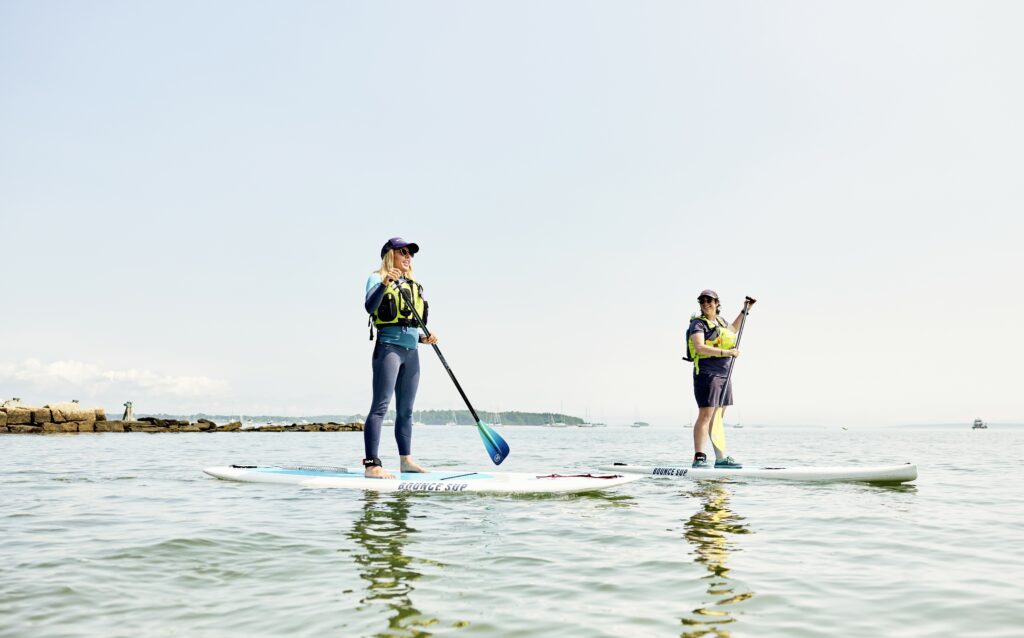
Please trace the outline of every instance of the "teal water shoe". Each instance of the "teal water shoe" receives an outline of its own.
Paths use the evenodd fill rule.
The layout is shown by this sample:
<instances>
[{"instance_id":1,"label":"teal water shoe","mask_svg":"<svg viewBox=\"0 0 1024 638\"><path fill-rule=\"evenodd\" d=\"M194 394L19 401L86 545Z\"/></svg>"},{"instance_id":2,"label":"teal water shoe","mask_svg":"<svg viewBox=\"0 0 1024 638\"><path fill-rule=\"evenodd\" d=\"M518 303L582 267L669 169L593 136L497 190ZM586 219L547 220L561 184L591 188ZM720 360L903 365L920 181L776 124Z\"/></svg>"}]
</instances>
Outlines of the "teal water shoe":
<instances>
[{"instance_id":1,"label":"teal water shoe","mask_svg":"<svg viewBox=\"0 0 1024 638\"><path fill-rule=\"evenodd\" d=\"M723 459L717 460L713 466L717 469L739 469L743 467L743 466L730 456L728 456Z\"/></svg>"},{"instance_id":2,"label":"teal water shoe","mask_svg":"<svg viewBox=\"0 0 1024 638\"><path fill-rule=\"evenodd\" d=\"M708 467L708 461L704 458L698 458L693 461L691 468L697 468Z\"/></svg>"}]
</instances>

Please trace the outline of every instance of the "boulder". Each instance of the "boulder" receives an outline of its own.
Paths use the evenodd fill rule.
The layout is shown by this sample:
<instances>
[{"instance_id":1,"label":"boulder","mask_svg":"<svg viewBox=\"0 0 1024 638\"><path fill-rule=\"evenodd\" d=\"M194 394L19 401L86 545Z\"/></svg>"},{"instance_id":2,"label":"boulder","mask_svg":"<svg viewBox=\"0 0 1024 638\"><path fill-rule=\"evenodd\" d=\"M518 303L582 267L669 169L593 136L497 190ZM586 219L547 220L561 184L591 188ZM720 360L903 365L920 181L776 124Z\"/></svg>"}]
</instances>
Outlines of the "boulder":
<instances>
[{"instance_id":1,"label":"boulder","mask_svg":"<svg viewBox=\"0 0 1024 638\"><path fill-rule=\"evenodd\" d=\"M237 431L241 429L241 422L235 421L237 422L232 422L218 428L219 431Z\"/></svg>"},{"instance_id":2,"label":"boulder","mask_svg":"<svg viewBox=\"0 0 1024 638\"><path fill-rule=\"evenodd\" d=\"M36 434L42 432L42 426L17 424L15 425L8 425L8 429L10 433L21 434Z\"/></svg>"},{"instance_id":3,"label":"boulder","mask_svg":"<svg viewBox=\"0 0 1024 638\"><path fill-rule=\"evenodd\" d=\"M94 411L95 417L95 421L106 421L107 419L104 408L96 408Z\"/></svg>"},{"instance_id":4,"label":"boulder","mask_svg":"<svg viewBox=\"0 0 1024 638\"><path fill-rule=\"evenodd\" d=\"M77 422L77 431L82 432L95 432L95 421L84 421L82 422Z\"/></svg>"},{"instance_id":5,"label":"boulder","mask_svg":"<svg viewBox=\"0 0 1024 638\"><path fill-rule=\"evenodd\" d=\"M38 425L46 424L53 422L51 410L47 408L42 408L38 409L32 410L32 423Z\"/></svg>"},{"instance_id":6,"label":"boulder","mask_svg":"<svg viewBox=\"0 0 1024 638\"><path fill-rule=\"evenodd\" d=\"M86 410L76 403L68 401L57 403L52 403L48 406L43 406L43 408L48 408L52 414L50 421L54 423L65 423L69 421L96 421L96 413L91 410Z\"/></svg>"},{"instance_id":7,"label":"boulder","mask_svg":"<svg viewBox=\"0 0 1024 638\"><path fill-rule=\"evenodd\" d=\"M96 422L94 426L96 432L123 432L125 431L123 422L119 421L104 421L100 422Z\"/></svg>"},{"instance_id":8,"label":"boulder","mask_svg":"<svg viewBox=\"0 0 1024 638\"><path fill-rule=\"evenodd\" d=\"M287 426L273 425L271 426L265 426L257 428L253 428L252 432L253 431L262 432L282 432L287 430Z\"/></svg>"},{"instance_id":9,"label":"boulder","mask_svg":"<svg viewBox=\"0 0 1024 638\"><path fill-rule=\"evenodd\" d=\"M7 425L7 415L6 411L0 410L0 427L6 427Z\"/></svg>"},{"instance_id":10,"label":"boulder","mask_svg":"<svg viewBox=\"0 0 1024 638\"><path fill-rule=\"evenodd\" d=\"M5 424L4 426L0 426L0 433L8 433L9 431L8 427Z\"/></svg>"},{"instance_id":11,"label":"boulder","mask_svg":"<svg viewBox=\"0 0 1024 638\"><path fill-rule=\"evenodd\" d=\"M48 423L42 424L41 428L44 433L69 433L78 432L78 422L65 422L63 423Z\"/></svg>"},{"instance_id":12,"label":"boulder","mask_svg":"<svg viewBox=\"0 0 1024 638\"><path fill-rule=\"evenodd\" d=\"M51 405L43 406L50 409L52 413L52 422L56 423L90 421L95 421L96 414L94 409L85 409L80 404L71 402L49 404Z\"/></svg>"},{"instance_id":13,"label":"boulder","mask_svg":"<svg viewBox=\"0 0 1024 638\"><path fill-rule=\"evenodd\" d=\"M177 427L190 425L190 422L186 420L160 419L155 417L143 417L138 419L139 422L147 423L153 426L166 427Z\"/></svg>"},{"instance_id":14,"label":"boulder","mask_svg":"<svg viewBox=\"0 0 1024 638\"><path fill-rule=\"evenodd\" d=\"M32 421L32 409L19 407L15 408L8 408L6 413L8 426L13 425L29 425Z\"/></svg>"},{"instance_id":15,"label":"boulder","mask_svg":"<svg viewBox=\"0 0 1024 638\"><path fill-rule=\"evenodd\" d=\"M194 424L193 425L200 431L206 431L211 430L216 428L216 424L211 421L205 419L201 419Z\"/></svg>"}]
</instances>

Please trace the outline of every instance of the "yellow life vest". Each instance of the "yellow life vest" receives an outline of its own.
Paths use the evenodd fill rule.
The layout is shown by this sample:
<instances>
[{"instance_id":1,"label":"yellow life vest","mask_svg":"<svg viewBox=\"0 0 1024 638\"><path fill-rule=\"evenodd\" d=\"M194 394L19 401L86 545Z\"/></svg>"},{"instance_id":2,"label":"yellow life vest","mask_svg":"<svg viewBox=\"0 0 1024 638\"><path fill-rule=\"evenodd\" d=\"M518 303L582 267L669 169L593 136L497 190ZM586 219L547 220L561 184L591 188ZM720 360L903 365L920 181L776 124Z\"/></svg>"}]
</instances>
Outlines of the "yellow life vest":
<instances>
[{"instance_id":1,"label":"yellow life vest","mask_svg":"<svg viewBox=\"0 0 1024 638\"><path fill-rule=\"evenodd\" d=\"M406 327L418 327L419 323L406 301L406 295L411 297L416 311L422 319L425 326L427 322L428 305L423 296L423 286L412 280L405 279L400 285L406 294L399 294L394 285L387 286L382 301L371 317L374 326L378 328L385 326L394 325Z\"/></svg>"},{"instance_id":2,"label":"yellow life vest","mask_svg":"<svg viewBox=\"0 0 1024 638\"><path fill-rule=\"evenodd\" d=\"M715 322L702 315L692 315L690 320L699 319L705 322L712 332L705 337L704 345L728 350L736 347L737 336L721 316L716 316ZM695 373L699 374L699 361L703 358L723 358L723 355L701 355L696 352L695 346L689 334L687 340L687 355L686 360L693 361L695 368Z\"/></svg>"}]
</instances>

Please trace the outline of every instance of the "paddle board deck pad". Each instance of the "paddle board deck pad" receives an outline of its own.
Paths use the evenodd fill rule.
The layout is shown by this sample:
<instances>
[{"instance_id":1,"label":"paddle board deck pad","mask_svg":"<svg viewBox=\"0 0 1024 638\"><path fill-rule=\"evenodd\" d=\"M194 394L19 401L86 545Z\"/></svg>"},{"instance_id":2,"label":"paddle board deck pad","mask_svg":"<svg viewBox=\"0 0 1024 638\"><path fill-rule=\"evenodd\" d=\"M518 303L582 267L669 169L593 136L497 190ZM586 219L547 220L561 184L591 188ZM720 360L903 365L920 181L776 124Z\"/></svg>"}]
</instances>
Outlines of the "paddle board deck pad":
<instances>
[{"instance_id":1,"label":"paddle board deck pad","mask_svg":"<svg viewBox=\"0 0 1024 638\"><path fill-rule=\"evenodd\" d=\"M204 468L206 474L220 479L249 482L284 484L310 488L343 488L371 490L381 492L408 492L451 493L466 492L516 494L571 493L603 490L642 478L637 474L609 473L547 474L531 473L452 471L419 473L396 473L393 479L366 478L362 468L306 466L289 467L232 465L225 467Z\"/></svg>"},{"instance_id":2,"label":"paddle board deck pad","mask_svg":"<svg viewBox=\"0 0 1024 638\"><path fill-rule=\"evenodd\" d=\"M900 465L882 466L787 467L746 467L735 469L696 468L675 466L645 466L614 463L613 465L599 466L599 470L628 474L705 479L734 478L749 479L766 479L811 482L848 482L901 483L915 480L917 476L917 466L910 463Z\"/></svg>"}]
</instances>

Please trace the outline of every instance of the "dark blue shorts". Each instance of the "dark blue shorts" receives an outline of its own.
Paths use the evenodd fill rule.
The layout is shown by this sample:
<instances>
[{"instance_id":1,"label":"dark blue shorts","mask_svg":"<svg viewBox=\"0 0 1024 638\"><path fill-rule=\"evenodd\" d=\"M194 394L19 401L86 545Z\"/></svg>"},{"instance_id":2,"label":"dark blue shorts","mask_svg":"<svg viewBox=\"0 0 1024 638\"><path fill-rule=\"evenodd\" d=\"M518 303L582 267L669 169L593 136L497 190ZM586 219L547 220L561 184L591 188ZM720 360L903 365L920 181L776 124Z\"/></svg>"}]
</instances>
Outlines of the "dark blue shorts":
<instances>
[{"instance_id":1,"label":"dark blue shorts","mask_svg":"<svg viewBox=\"0 0 1024 638\"><path fill-rule=\"evenodd\" d=\"M726 389L726 377L702 373L694 376L694 394L698 407L702 408L722 405L729 406L733 404L731 379ZM721 402L723 391L725 391L725 402Z\"/></svg>"}]
</instances>

